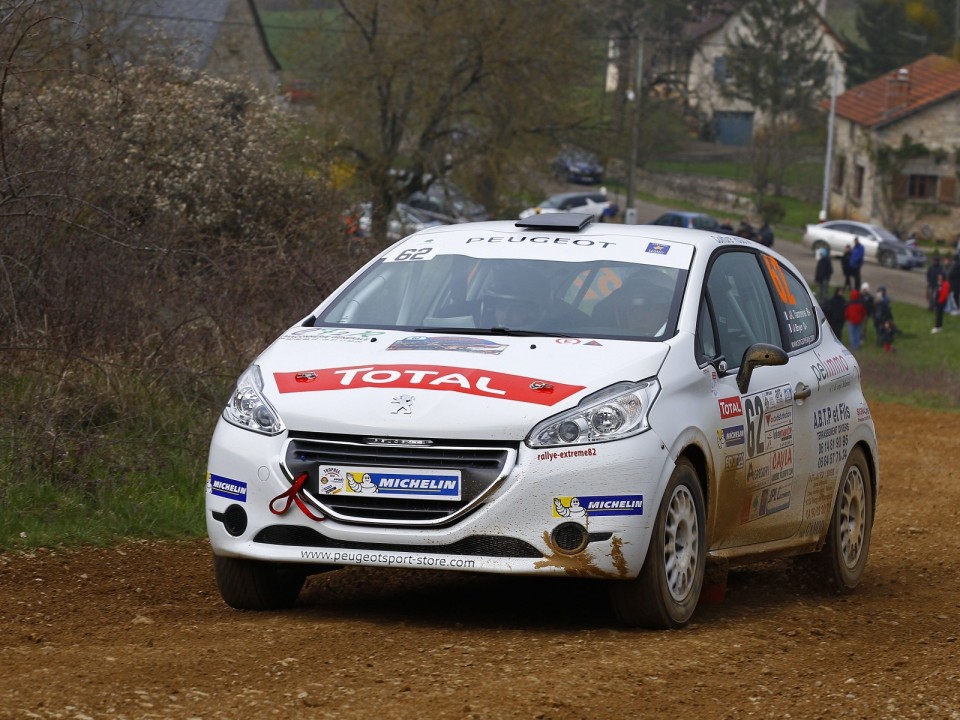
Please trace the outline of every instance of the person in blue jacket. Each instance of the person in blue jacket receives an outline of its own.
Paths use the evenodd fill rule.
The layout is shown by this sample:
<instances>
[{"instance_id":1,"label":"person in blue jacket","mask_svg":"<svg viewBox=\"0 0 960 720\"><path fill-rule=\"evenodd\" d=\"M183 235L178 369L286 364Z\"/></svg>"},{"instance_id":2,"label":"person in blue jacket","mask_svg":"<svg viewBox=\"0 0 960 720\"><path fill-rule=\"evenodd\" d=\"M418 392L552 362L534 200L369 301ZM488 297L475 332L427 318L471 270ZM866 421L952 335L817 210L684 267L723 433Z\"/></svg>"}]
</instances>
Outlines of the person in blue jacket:
<instances>
[{"instance_id":1,"label":"person in blue jacket","mask_svg":"<svg viewBox=\"0 0 960 720\"><path fill-rule=\"evenodd\" d=\"M852 278L852 289L858 289L861 287L861 271L864 259L864 247L856 236L853 241L849 262Z\"/></svg>"}]
</instances>

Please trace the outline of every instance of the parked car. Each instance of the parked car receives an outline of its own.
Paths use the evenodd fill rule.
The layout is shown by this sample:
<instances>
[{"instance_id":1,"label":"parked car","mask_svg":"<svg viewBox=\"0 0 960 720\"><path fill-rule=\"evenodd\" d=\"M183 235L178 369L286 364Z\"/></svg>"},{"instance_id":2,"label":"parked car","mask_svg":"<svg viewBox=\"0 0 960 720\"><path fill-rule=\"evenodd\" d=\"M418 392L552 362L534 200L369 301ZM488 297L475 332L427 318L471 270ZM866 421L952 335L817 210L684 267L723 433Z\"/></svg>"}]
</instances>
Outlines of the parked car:
<instances>
[{"instance_id":1,"label":"parked car","mask_svg":"<svg viewBox=\"0 0 960 720\"><path fill-rule=\"evenodd\" d=\"M670 211L661 215L649 224L664 226L688 228L712 231L716 230L719 225L718 221L713 217L707 214L695 212L683 211Z\"/></svg>"},{"instance_id":2,"label":"parked car","mask_svg":"<svg viewBox=\"0 0 960 720\"><path fill-rule=\"evenodd\" d=\"M799 271L779 254L744 239L679 228L597 223L591 214L537 214L525 220L437 226L418 232L380 253L261 353L239 378L213 434L207 468L205 514L219 592L231 607L255 610L291 606L309 574L355 565L605 579L616 616L625 624L668 629L688 624L697 606L708 561L733 565L785 555L814 553L823 580L843 592L855 588L865 572L880 476L874 423L860 387L858 361L835 337Z\"/></svg>"},{"instance_id":3,"label":"parked car","mask_svg":"<svg viewBox=\"0 0 960 720\"><path fill-rule=\"evenodd\" d=\"M847 246L852 246L854 238L858 238L864 249L864 258L877 262L887 268L899 268L909 270L915 267L924 267L926 263L925 253L918 248L912 247L903 242L892 232L880 226L849 220L833 220L820 223L806 225L801 243L815 252L822 247L828 249L832 255L841 255Z\"/></svg>"},{"instance_id":4,"label":"parked car","mask_svg":"<svg viewBox=\"0 0 960 720\"><path fill-rule=\"evenodd\" d=\"M387 240L393 242L426 228L445 223L432 214L415 208L405 203L398 203L388 218ZM369 238L371 231L372 216L370 202L360 203L359 230L358 235L363 238Z\"/></svg>"},{"instance_id":5,"label":"parked car","mask_svg":"<svg viewBox=\"0 0 960 720\"><path fill-rule=\"evenodd\" d=\"M555 178L568 182L587 184L598 184L603 181L604 167L596 155L588 150L576 147L569 147L562 150L555 159L553 163L553 170Z\"/></svg>"},{"instance_id":6,"label":"parked car","mask_svg":"<svg viewBox=\"0 0 960 720\"><path fill-rule=\"evenodd\" d=\"M520 213L519 218L524 219L536 214L565 213L588 213L600 220L616 216L619 211L618 206L609 199L605 187L595 191L583 191L565 192L551 196L542 201L538 206L525 209Z\"/></svg>"},{"instance_id":7,"label":"parked car","mask_svg":"<svg viewBox=\"0 0 960 720\"><path fill-rule=\"evenodd\" d=\"M444 180L435 180L426 190L413 193L406 199L406 204L415 209L426 213L431 217L444 224L464 222L482 221L490 218L489 212L484 206L468 197L460 188L451 182Z\"/></svg>"}]
</instances>

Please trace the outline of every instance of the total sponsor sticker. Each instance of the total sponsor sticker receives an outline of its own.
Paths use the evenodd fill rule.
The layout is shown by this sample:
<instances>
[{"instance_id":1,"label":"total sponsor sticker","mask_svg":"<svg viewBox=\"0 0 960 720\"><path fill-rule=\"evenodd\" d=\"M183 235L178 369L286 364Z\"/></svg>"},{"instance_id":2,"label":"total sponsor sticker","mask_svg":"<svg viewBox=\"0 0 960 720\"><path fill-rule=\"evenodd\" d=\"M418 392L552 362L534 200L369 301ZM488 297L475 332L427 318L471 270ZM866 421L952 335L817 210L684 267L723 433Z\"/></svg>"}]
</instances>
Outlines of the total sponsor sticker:
<instances>
[{"instance_id":1,"label":"total sponsor sticker","mask_svg":"<svg viewBox=\"0 0 960 720\"><path fill-rule=\"evenodd\" d=\"M738 395L725 398L719 398L718 403L721 419L728 419L743 415L741 399Z\"/></svg>"},{"instance_id":2,"label":"total sponsor sticker","mask_svg":"<svg viewBox=\"0 0 960 720\"><path fill-rule=\"evenodd\" d=\"M602 516L643 515L643 495L614 495L612 496L579 496L557 497L553 498L553 517L566 519Z\"/></svg>"},{"instance_id":3,"label":"total sponsor sticker","mask_svg":"<svg viewBox=\"0 0 960 720\"><path fill-rule=\"evenodd\" d=\"M474 368L432 365L370 365L364 366L314 369L296 372L278 372L273 374L279 393L328 391L364 388L408 388L455 392L479 396L551 406L584 389L584 386L572 385L535 378Z\"/></svg>"}]
</instances>

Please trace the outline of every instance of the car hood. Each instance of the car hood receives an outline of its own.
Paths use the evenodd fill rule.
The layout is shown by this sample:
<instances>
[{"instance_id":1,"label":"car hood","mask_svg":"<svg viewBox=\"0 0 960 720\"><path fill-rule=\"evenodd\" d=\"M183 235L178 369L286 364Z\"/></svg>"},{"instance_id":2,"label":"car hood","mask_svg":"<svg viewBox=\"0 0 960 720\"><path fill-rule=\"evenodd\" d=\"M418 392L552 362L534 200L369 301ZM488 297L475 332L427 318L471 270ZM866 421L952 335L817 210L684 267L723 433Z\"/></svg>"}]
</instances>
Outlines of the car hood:
<instances>
[{"instance_id":1,"label":"car hood","mask_svg":"<svg viewBox=\"0 0 960 720\"><path fill-rule=\"evenodd\" d=\"M893 250L902 255L921 254L922 252L920 249L912 247L901 241L889 240L881 240L879 246Z\"/></svg>"},{"instance_id":2,"label":"car hood","mask_svg":"<svg viewBox=\"0 0 960 720\"><path fill-rule=\"evenodd\" d=\"M583 397L618 381L638 381L658 374L670 347L663 343L568 338L425 334L395 331L297 327L288 331L258 358L265 394L289 430L311 432L505 440L522 440L537 422L576 405Z\"/></svg>"}]
</instances>

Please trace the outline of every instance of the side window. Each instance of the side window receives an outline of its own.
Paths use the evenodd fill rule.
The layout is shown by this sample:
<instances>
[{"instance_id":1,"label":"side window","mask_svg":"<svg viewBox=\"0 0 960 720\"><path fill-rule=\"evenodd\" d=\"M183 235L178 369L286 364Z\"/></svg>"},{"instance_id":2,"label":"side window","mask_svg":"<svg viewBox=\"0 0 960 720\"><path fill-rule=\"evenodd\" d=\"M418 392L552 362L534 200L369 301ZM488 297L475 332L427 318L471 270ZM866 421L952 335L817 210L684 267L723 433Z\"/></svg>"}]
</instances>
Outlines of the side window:
<instances>
[{"instance_id":1,"label":"side window","mask_svg":"<svg viewBox=\"0 0 960 720\"><path fill-rule=\"evenodd\" d=\"M802 349L816 342L818 335L818 326L813 302L802 282L791 273L783 268L776 259L770 256L764 256L764 262L780 308L781 323L784 329L787 342L787 351L791 352Z\"/></svg>"},{"instance_id":2,"label":"side window","mask_svg":"<svg viewBox=\"0 0 960 720\"><path fill-rule=\"evenodd\" d=\"M738 367L747 348L751 345L759 342L782 346L780 330L774 305L757 256L752 252L734 251L718 254L710 270L707 285L710 301L716 318L718 354L723 355L729 367Z\"/></svg>"},{"instance_id":3,"label":"side window","mask_svg":"<svg viewBox=\"0 0 960 720\"><path fill-rule=\"evenodd\" d=\"M705 296L701 302L698 323L696 342L696 349L698 364L702 364L711 360L718 356L717 345L708 304Z\"/></svg>"}]
</instances>

